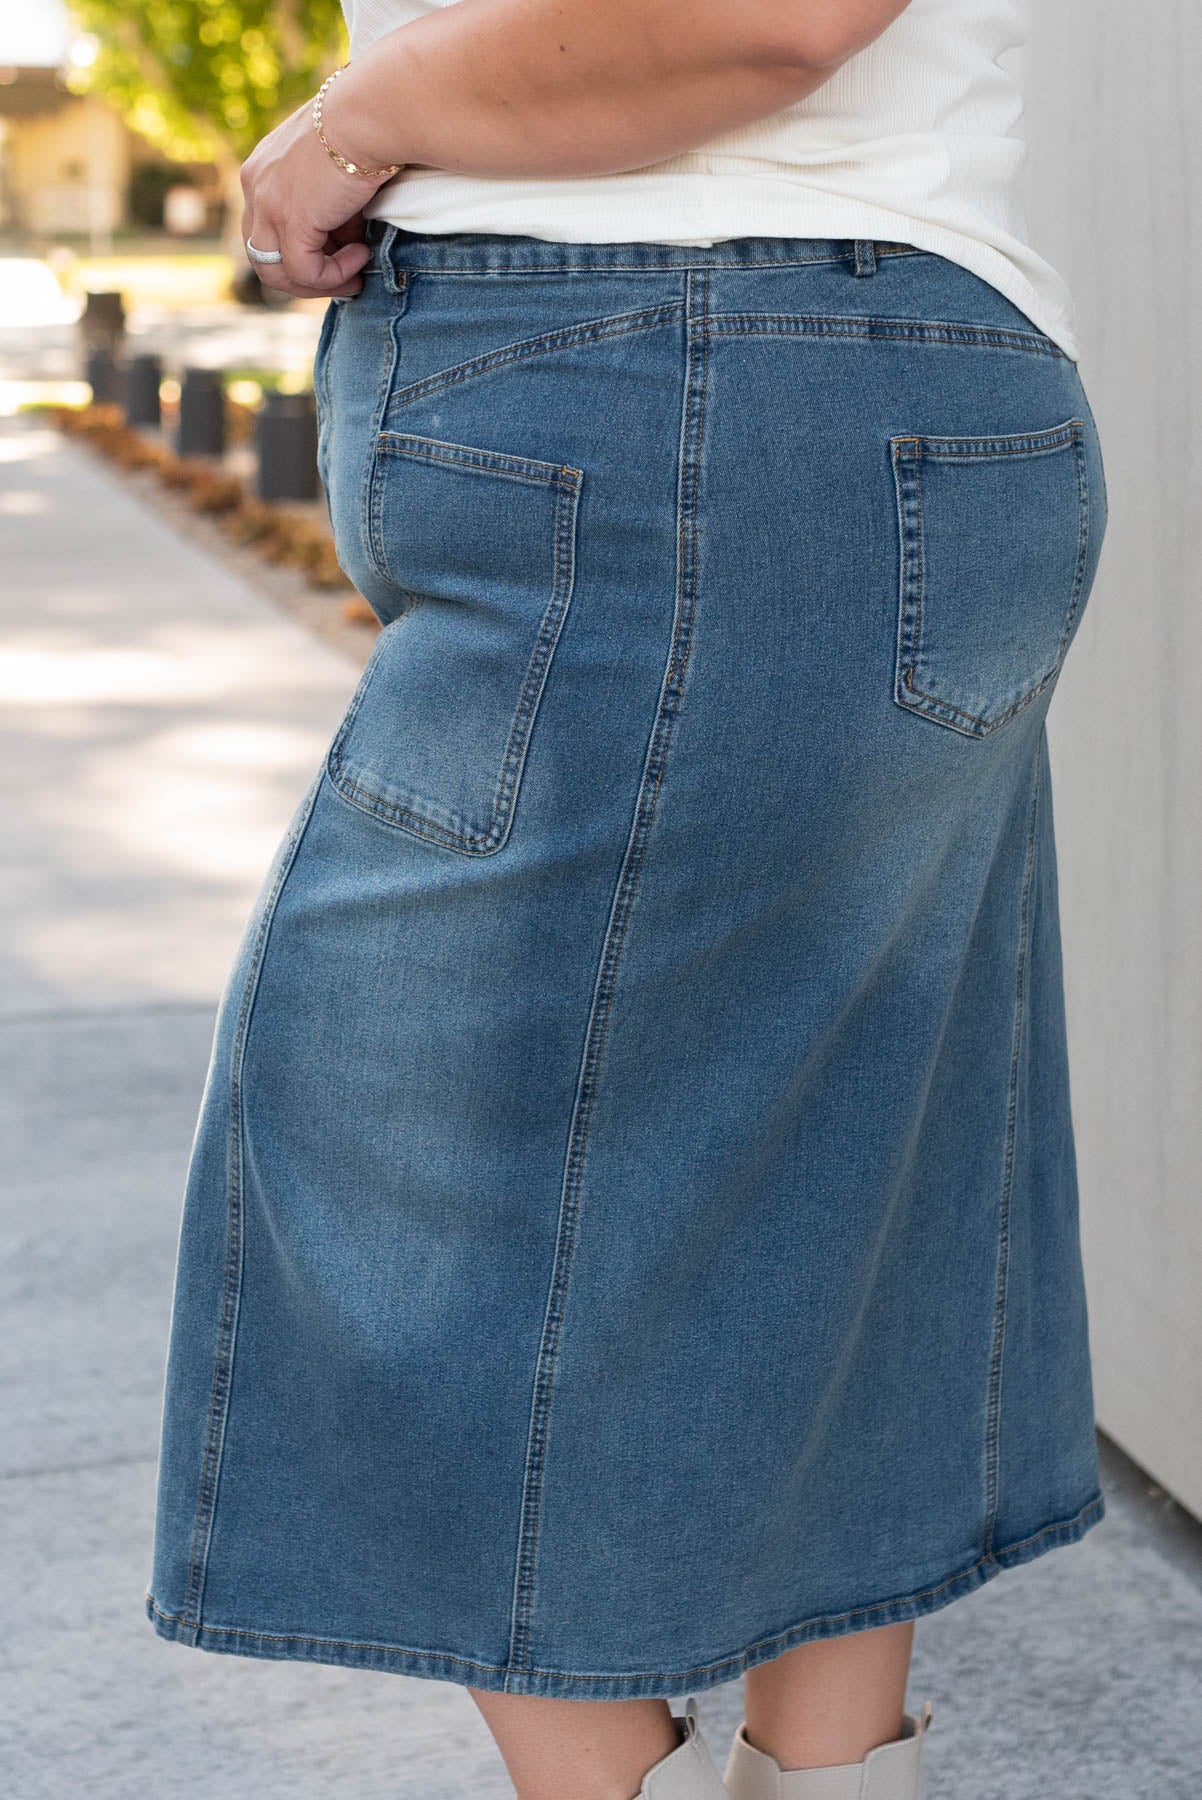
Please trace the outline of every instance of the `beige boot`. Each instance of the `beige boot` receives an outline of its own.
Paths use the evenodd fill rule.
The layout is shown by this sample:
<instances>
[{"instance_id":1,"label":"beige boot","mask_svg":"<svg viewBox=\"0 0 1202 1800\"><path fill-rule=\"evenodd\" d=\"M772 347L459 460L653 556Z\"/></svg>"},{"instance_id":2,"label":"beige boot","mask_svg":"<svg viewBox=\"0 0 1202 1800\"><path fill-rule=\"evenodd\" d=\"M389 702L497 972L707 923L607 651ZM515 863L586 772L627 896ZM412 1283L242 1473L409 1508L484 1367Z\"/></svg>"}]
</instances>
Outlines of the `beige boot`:
<instances>
[{"instance_id":1,"label":"beige boot","mask_svg":"<svg viewBox=\"0 0 1202 1800\"><path fill-rule=\"evenodd\" d=\"M872 1749L862 1762L794 1770L783 1770L772 1756L753 1747L747 1740L741 1724L733 1742L725 1773L725 1784L731 1800L921 1800L922 1760L925 1735L934 1711L928 1700L917 1717L904 1713L902 1737Z\"/></svg>"},{"instance_id":2,"label":"beige boot","mask_svg":"<svg viewBox=\"0 0 1202 1800\"><path fill-rule=\"evenodd\" d=\"M682 1740L678 1747L654 1765L647 1773L636 1800L729 1800L721 1774L700 1731L695 1700L689 1697L683 1715L674 1715Z\"/></svg>"}]
</instances>

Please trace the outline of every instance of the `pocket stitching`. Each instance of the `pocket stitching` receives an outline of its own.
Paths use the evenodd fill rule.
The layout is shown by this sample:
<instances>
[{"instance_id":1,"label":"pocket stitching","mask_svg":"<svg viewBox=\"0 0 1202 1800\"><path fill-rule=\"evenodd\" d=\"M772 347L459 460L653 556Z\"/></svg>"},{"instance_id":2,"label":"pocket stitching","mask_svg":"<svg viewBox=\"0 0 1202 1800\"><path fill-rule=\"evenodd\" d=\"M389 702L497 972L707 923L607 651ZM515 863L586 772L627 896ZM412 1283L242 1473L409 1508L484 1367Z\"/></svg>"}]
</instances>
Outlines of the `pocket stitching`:
<instances>
[{"instance_id":1,"label":"pocket stitching","mask_svg":"<svg viewBox=\"0 0 1202 1800\"><path fill-rule=\"evenodd\" d=\"M1078 479L1079 513L1079 535L1078 556L1071 603L1062 631L1057 653L1056 668L1061 666L1072 627L1079 607L1087 558L1090 520L1089 499L1089 487L1086 468L1083 421L1075 420L1073 437Z\"/></svg>"},{"instance_id":2,"label":"pocket stitching","mask_svg":"<svg viewBox=\"0 0 1202 1800\"><path fill-rule=\"evenodd\" d=\"M566 325L477 354L391 391L382 419L385 423L405 407L447 387L458 385L564 348L571 348L676 323L683 314L683 302L676 300Z\"/></svg>"},{"instance_id":3,"label":"pocket stitching","mask_svg":"<svg viewBox=\"0 0 1202 1800\"><path fill-rule=\"evenodd\" d=\"M411 434L384 430L380 434L380 448L386 454L407 457L413 460L445 463L475 472L505 476L537 485L554 485L565 475L580 473L563 465L504 452Z\"/></svg>"},{"instance_id":4,"label":"pocket stitching","mask_svg":"<svg viewBox=\"0 0 1202 1800\"><path fill-rule=\"evenodd\" d=\"M708 330L713 334L750 336L767 335L828 337L834 340L862 338L912 343L1022 351L1072 361L1058 344L1043 333L1004 326L989 326L957 321L870 315L791 314L776 312L734 312L710 314Z\"/></svg>"},{"instance_id":5,"label":"pocket stitching","mask_svg":"<svg viewBox=\"0 0 1202 1800\"><path fill-rule=\"evenodd\" d=\"M931 436L909 433L890 439L901 539L901 586L893 698L900 706L976 738L990 735L1036 699L1059 673L1073 622L1078 612L1088 545L1088 485L1086 476L1083 420L1073 418L1046 430L990 436ZM925 574L921 464L924 453L939 461L985 461L1013 454L1036 456L1061 450L1073 447L1078 487L1078 553L1068 610L1051 667L1002 713L988 719L970 713L950 701L917 687L913 678L920 647ZM906 474L904 452L909 447L913 464L912 478Z\"/></svg>"},{"instance_id":6,"label":"pocket stitching","mask_svg":"<svg viewBox=\"0 0 1202 1800\"><path fill-rule=\"evenodd\" d=\"M343 308L343 303L330 300L314 355L313 378L315 404L317 411L319 477L327 494L329 490L328 475L328 442L331 409L330 360Z\"/></svg>"},{"instance_id":7,"label":"pocket stitching","mask_svg":"<svg viewBox=\"0 0 1202 1800\"><path fill-rule=\"evenodd\" d=\"M382 430L377 434L376 453L373 459L373 490L371 510L369 566L374 574L414 601L418 599L393 573L388 562L383 529L384 483L379 477L380 464L389 456L407 457L415 461L440 462L474 473L489 474L542 486L550 486L581 472L564 465L412 434Z\"/></svg>"},{"instance_id":8,"label":"pocket stitching","mask_svg":"<svg viewBox=\"0 0 1202 1800\"><path fill-rule=\"evenodd\" d=\"M315 388L320 392L323 402L328 405L330 391L328 378L329 358L337 332L342 310L342 303L331 299L328 303L328 312L324 319L314 355Z\"/></svg>"},{"instance_id":9,"label":"pocket stitching","mask_svg":"<svg viewBox=\"0 0 1202 1800\"><path fill-rule=\"evenodd\" d=\"M923 453L933 460L989 460L1011 454L1033 456L1055 451L1079 440L1085 423L1075 417L1056 426L1030 432L985 436L937 436L921 434L907 434L891 439L894 445L910 443L922 447Z\"/></svg>"},{"instance_id":10,"label":"pocket stitching","mask_svg":"<svg viewBox=\"0 0 1202 1800\"><path fill-rule=\"evenodd\" d=\"M537 710L574 589L576 518L584 471L568 466L507 457L505 452L474 453L525 463L548 473L528 477L512 476L557 489L554 534L554 570L551 594L543 613L507 738L487 829L477 832L461 815L415 793L416 806L394 801L361 785L344 767L344 750L360 706L377 671L383 650L382 637L376 644L329 751L326 765L335 787L351 803L390 826L464 853L489 854L502 847L510 832L520 780ZM405 614L386 630L401 624Z\"/></svg>"},{"instance_id":11,"label":"pocket stitching","mask_svg":"<svg viewBox=\"0 0 1202 1800\"><path fill-rule=\"evenodd\" d=\"M369 433L359 519L361 547L367 567L378 574L375 558L376 546L380 526L379 475L379 434L383 423L400 353L398 326L408 306L411 288L407 271L398 271L393 307L388 319L385 350L372 428Z\"/></svg>"}]
</instances>

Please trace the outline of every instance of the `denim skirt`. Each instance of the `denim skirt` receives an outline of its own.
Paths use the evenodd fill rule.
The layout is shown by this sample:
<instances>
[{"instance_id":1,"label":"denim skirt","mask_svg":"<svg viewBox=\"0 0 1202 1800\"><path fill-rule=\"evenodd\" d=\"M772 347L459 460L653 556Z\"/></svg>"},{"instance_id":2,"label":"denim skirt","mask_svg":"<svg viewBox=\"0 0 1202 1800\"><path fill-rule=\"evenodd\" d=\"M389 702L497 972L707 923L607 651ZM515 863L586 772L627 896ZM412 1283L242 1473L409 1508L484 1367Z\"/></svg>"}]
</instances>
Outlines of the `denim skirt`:
<instances>
[{"instance_id":1,"label":"denim skirt","mask_svg":"<svg viewBox=\"0 0 1202 1800\"><path fill-rule=\"evenodd\" d=\"M1107 519L1100 445L1077 365L1002 294L963 266L901 242L749 237L707 247L417 234L375 221L362 292L328 306L315 362L320 462L340 561L383 627L262 883L219 1009L183 1201L164 1392L148 1616L161 1636L212 1651L370 1667L499 1691L592 1699L680 1695L728 1680L802 1642L923 1616L1086 1531L1102 1518L1068 1073L1047 712L1092 587Z\"/></svg>"}]
</instances>

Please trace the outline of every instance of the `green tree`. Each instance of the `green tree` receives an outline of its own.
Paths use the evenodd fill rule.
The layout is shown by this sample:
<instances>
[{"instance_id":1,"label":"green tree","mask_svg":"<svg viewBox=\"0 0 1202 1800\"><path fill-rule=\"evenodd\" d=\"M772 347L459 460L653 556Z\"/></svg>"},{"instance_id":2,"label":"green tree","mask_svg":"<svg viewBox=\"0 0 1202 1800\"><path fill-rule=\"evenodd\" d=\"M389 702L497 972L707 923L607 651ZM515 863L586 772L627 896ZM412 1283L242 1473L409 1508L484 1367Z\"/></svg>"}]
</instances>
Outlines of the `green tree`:
<instances>
[{"instance_id":1,"label":"green tree","mask_svg":"<svg viewBox=\"0 0 1202 1800\"><path fill-rule=\"evenodd\" d=\"M212 160L220 172L227 197L231 233L236 234L242 203L237 170L258 140L314 93L322 78L348 55L345 25L338 0L133 0L68 0L75 23L97 41L97 55L88 67L72 71L72 87L100 92L123 113L131 127L159 147L166 156L182 160Z\"/></svg>"}]
</instances>

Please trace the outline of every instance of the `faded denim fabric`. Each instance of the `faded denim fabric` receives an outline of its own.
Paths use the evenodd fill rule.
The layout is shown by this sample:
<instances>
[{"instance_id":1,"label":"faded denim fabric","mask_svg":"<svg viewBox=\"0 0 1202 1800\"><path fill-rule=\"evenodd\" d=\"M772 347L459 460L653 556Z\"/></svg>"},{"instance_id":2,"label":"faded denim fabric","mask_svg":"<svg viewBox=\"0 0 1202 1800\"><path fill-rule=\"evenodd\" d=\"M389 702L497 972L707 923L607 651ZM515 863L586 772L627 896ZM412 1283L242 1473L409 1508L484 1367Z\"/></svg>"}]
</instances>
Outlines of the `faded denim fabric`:
<instances>
[{"instance_id":1,"label":"faded denim fabric","mask_svg":"<svg viewBox=\"0 0 1202 1800\"><path fill-rule=\"evenodd\" d=\"M998 291L940 255L871 241L745 238L707 248L410 234L375 222L364 291L327 309L316 361L321 463L340 559L384 629L266 876L220 1007L185 1194L166 1381L149 1617L163 1636L216 1651L357 1665L517 1692L602 1699L699 1691L806 1640L928 1614L1010 1567L1079 1538L1101 1518L1070 1104L1046 713L1093 584L1107 519L1101 448L1077 366Z\"/></svg>"}]
</instances>

